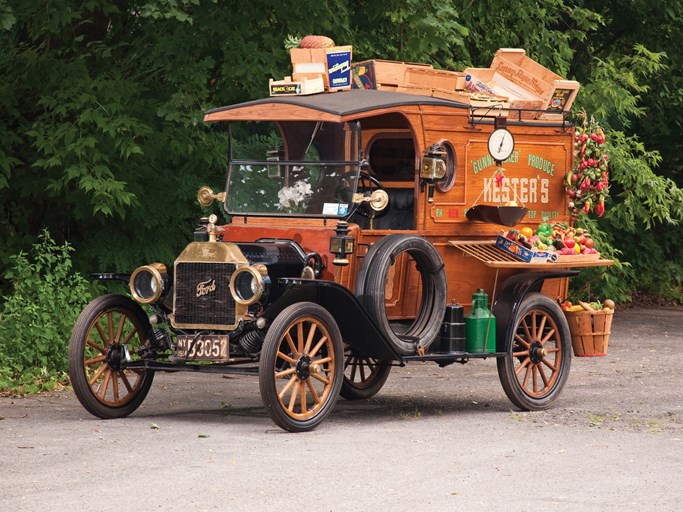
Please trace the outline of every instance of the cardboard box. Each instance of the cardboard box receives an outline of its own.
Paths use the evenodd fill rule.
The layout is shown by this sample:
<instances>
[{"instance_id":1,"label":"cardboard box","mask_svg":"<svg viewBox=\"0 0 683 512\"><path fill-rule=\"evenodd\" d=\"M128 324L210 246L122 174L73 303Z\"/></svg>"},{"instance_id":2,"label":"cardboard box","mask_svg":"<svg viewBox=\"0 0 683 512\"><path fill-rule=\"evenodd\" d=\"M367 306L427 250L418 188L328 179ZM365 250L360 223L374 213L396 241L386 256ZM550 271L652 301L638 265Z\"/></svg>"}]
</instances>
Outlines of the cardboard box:
<instances>
[{"instance_id":1,"label":"cardboard box","mask_svg":"<svg viewBox=\"0 0 683 512\"><path fill-rule=\"evenodd\" d=\"M570 109L580 87L578 81L566 80L525 55L525 51L521 49L512 49L504 48L497 51L492 61L491 66L496 72L529 91L544 102L543 107L550 114L557 114Z\"/></svg>"},{"instance_id":2,"label":"cardboard box","mask_svg":"<svg viewBox=\"0 0 683 512\"><path fill-rule=\"evenodd\" d=\"M323 78L321 77L315 78L310 80L305 78L300 81L292 81L291 77L285 77L285 80L276 81L272 79L269 80L269 88L270 96L281 96L308 95L323 92L325 90Z\"/></svg>"},{"instance_id":3,"label":"cardboard box","mask_svg":"<svg viewBox=\"0 0 683 512\"><path fill-rule=\"evenodd\" d=\"M515 256L522 261L529 263L546 263L550 257L550 253L546 251L534 251L523 246L514 241L507 238L501 235L498 235L496 241L496 247Z\"/></svg>"},{"instance_id":4,"label":"cardboard box","mask_svg":"<svg viewBox=\"0 0 683 512\"><path fill-rule=\"evenodd\" d=\"M292 48L290 51L290 57L294 74L295 73L326 73L326 53L324 48L303 49L301 48Z\"/></svg>"},{"instance_id":5,"label":"cardboard box","mask_svg":"<svg viewBox=\"0 0 683 512\"><path fill-rule=\"evenodd\" d=\"M327 86L330 91L347 90L351 89L351 73L352 51L352 46L339 46L341 47L326 48L326 60Z\"/></svg>"},{"instance_id":6,"label":"cardboard box","mask_svg":"<svg viewBox=\"0 0 683 512\"><path fill-rule=\"evenodd\" d=\"M290 50L290 58L292 65L293 75L310 77L318 75L322 76L325 88L329 90L342 90L351 88L351 77L350 73L352 57L352 46L338 46L330 48L294 48Z\"/></svg>"},{"instance_id":7,"label":"cardboard box","mask_svg":"<svg viewBox=\"0 0 683 512\"><path fill-rule=\"evenodd\" d=\"M352 66L352 88L357 89L377 89L378 85L395 86L406 86L406 74L409 68L434 69L430 64L415 64L396 61L378 60L368 60L355 63Z\"/></svg>"}]
</instances>

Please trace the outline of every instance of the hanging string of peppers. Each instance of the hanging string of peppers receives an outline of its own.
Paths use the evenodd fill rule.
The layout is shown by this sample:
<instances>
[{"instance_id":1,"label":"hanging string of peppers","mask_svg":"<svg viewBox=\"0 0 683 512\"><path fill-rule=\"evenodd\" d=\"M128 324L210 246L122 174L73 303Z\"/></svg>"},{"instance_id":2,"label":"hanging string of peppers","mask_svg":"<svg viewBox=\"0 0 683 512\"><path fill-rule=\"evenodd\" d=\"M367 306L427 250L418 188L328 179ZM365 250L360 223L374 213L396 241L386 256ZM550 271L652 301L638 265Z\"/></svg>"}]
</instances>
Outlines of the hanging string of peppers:
<instances>
[{"instance_id":1,"label":"hanging string of peppers","mask_svg":"<svg viewBox=\"0 0 683 512\"><path fill-rule=\"evenodd\" d=\"M587 215L594 211L600 218L604 213L604 202L609 193L609 158L605 150L605 135L603 130L595 120L593 116L588 117L587 113L584 111L579 115L583 118L581 124L575 129L574 154L574 168L565 175L565 185L572 222L582 215Z\"/></svg>"}]
</instances>

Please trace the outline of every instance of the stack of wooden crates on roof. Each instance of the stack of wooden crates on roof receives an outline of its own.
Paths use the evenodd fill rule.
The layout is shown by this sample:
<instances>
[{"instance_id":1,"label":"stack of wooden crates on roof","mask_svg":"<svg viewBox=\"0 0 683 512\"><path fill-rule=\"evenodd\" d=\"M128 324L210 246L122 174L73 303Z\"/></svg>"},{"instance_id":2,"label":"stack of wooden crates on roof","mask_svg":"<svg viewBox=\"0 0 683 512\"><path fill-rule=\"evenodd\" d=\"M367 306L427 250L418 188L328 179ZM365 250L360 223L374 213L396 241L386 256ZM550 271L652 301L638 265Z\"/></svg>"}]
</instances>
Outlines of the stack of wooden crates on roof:
<instances>
[{"instance_id":1,"label":"stack of wooden crates on roof","mask_svg":"<svg viewBox=\"0 0 683 512\"><path fill-rule=\"evenodd\" d=\"M386 90L438 97L462 102L476 108L475 115L497 115L518 117L522 119L534 119L554 121L561 120L564 112L569 112L580 86L578 82L564 79L526 56L524 49L500 49L495 55L489 68L469 68L460 72L435 69L430 65L380 60L372 60L354 63L351 70L352 88Z\"/></svg>"}]
</instances>

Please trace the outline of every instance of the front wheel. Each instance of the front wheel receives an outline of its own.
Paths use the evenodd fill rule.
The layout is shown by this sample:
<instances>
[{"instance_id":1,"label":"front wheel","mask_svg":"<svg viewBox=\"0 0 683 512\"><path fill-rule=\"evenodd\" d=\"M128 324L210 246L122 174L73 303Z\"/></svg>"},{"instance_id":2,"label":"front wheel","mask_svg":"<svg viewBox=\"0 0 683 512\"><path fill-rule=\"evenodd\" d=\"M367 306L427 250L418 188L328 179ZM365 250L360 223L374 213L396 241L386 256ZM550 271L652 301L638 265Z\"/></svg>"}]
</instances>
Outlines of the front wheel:
<instances>
[{"instance_id":1,"label":"front wheel","mask_svg":"<svg viewBox=\"0 0 683 512\"><path fill-rule=\"evenodd\" d=\"M141 369L130 370L125 368L126 362L139 360L142 352L149 347L151 327L147 317L139 305L127 297L116 295L105 295L93 300L81 313L74 327L70 341L68 354L70 379L75 393L79 401L91 414L104 419L125 417L135 411L144 400L152 384L154 373Z\"/></svg>"},{"instance_id":2,"label":"front wheel","mask_svg":"<svg viewBox=\"0 0 683 512\"><path fill-rule=\"evenodd\" d=\"M304 302L288 306L276 317L266 335L262 349L259 376L260 392L265 406L272 420L280 427L291 432L301 432L313 429L331 413L339 396L343 378L343 345L340 331L334 319L327 310L314 303Z\"/></svg>"},{"instance_id":3,"label":"front wheel","mask_svg":"<svg viewBox=\"0 0 683 512\"><path fill-rule=\"evenodd\" d=\"M522 302L515 317L514 327L507 342L507 355L497 360L498 372L503 389L510 400L522 410L535 411L547 409L561 393L569 374L571 363L571 337L565 316L559 306L548 297L537 292L527 296Z\"/></svg>"}]
</instances>

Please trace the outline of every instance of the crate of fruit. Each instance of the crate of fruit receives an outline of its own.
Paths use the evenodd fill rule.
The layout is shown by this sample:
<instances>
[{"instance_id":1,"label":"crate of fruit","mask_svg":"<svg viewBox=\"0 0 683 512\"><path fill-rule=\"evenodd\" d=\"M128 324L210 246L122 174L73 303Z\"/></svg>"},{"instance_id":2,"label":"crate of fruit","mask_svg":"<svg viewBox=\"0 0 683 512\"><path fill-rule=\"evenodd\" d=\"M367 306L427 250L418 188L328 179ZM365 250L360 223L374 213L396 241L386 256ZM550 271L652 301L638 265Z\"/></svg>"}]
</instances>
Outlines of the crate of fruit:
<instances>
[{"instance_id":1,"label":"crate of fruit","mask_svg":"<svg viewBox=\"0 0 683 512\"><path fill-rule=\"evenodd\" d=\"M565 311L570 330L574 355L578 357L587 357L606 356L613 317L614 309L596 304L588 304L580 302L580 306L575 306ZM603 308L596 310L596 306Z\"/></svg>"},{"instance_id":2,"label":"crate of fruit","mask_svg":"<svg viewBox=\"0 0 683 512\"><path fill-rule=\"evenodd\" d=\"M497 235L496 242L496 247L504 251L513 255L522 261L529 263L544 263L548 261L551 256L547 251L539 251L532 248L528 248L512 239L502 235Z\"/></svg>"}]
</instances>

